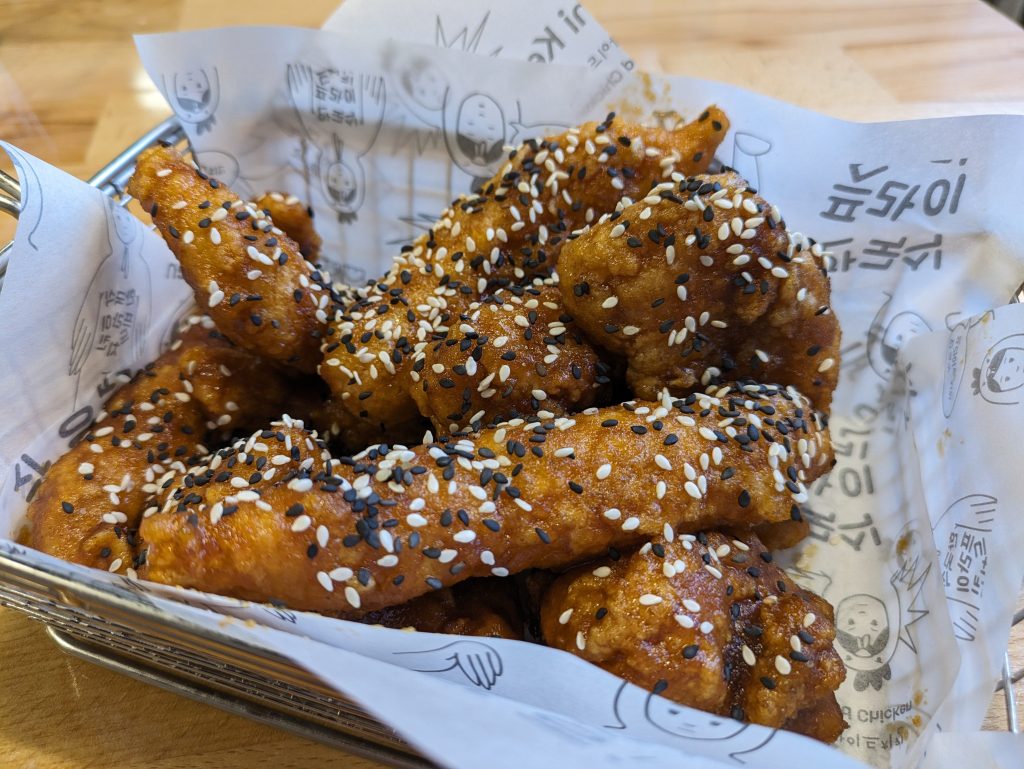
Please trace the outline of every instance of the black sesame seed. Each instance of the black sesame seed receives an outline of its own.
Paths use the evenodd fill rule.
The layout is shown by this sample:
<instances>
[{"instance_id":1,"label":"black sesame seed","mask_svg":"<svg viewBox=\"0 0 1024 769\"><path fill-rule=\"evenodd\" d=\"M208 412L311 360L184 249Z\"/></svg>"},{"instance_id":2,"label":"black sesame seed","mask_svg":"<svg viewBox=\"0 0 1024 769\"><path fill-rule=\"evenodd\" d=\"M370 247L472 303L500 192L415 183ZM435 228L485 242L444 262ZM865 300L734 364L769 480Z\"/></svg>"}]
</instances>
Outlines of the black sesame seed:
<instances>
[{"instance_id":1,"label":"black sesame seed","mask_svg":"<svg viewBox=\"0 0 1024 769\"><path fill-rule=\"evenodd\" d=\"M696 643L685 646L682 652L682 656L686 659L693 659L699 653L699 647Z\"/></svg>"}]
</instances>

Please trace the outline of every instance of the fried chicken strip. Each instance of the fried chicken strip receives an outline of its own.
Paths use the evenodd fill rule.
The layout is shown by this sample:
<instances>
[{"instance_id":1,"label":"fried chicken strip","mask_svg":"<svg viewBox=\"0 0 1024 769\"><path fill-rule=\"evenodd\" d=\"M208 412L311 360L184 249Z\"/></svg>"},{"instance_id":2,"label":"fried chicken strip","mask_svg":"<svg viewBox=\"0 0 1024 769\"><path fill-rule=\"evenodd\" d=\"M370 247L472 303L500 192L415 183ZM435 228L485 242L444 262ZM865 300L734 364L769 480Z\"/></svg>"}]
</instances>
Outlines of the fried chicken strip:
<instances>
[{"instance_id":1,"label":"fried chicken strip","mask_svg":"<svg viewBox=\"0 0 1024 769\"><path fill-rule=\"evenodd\" d=\"M562 294L567 309L596 345L628 359L627 378L637 398L652 398L664 387L677 394L715 382L747 377L793 385L827 413L838 377L840 336L839 323L830 308L830 289L819 246L798 233L788 232L778 210L756 193L739 176L733 173L690 177L658 186L646 197L599 221L563 247L559 262Z\"/></svg>"},{"instance_id":2,"label":"fried chicken strip","mask_svg":"<svg viewBox=\"0 0 1024 769\"><path fill-rule=\"evenodd\" d=\"M421 413L430 418L440 435L456 433L542 412L554 416L582 410L593 405L599 389L608 382L607 369L562 308L558 286L538 281L536 285L503 289L469 306L439 340L428 344L416 354L410 375L416 384L411 391Z\"/></svg>"},{"instance_id":3,"label":"fried chicken strip","mask_svg":"<svg viewBox=\"0 0 1024 769\"><path fill-rule=\"evenodd\" d=\"M255 201L255 207L266 214L274 224L298 245L301 255L312 263L318 262L322 241L314 226L314 210L293 195L277 192L267 192Z\"/></svg>"},{"instance_id":4,"label":"fried chicken strip","mask_svg":"<svg viewBox=\"0 0 1024 769\"><path fill-rule=\"evenodd\" d=\"M290 388L282 374L245 351L235 348L213 328L210 320L196 318L172 347L117 390L82 440L53 464L27 510L31 526L31 546L62 559L111 571L125 572L134 562L134 532L145 509L153 508L161 486L208 451L203 445L209 434L263 422L286 401ZM253 398L250 390L253 380L260 381L260 398Z\"/></svg>"},{"instance_id":5,"label":"fried chicken strip","mask_svg":"<svg viewBox=\"0 0 1024 769\"><path fill-rule=\"evenodd\" d=\"M128 185L128 192L141 202L181 265L183 276L192 288L199 307L208 312L222 333L237 345L261 357L311 374L321 359L320 346L327 324L331 298L327 280L300 253L299 246L261 211L239 198L226 186L203 174L170 147L153 147L140 154L136 169Z\"/></svg>"},{"instance_id":6,"label":"fried chicken strip","mask_svg":"<svg viewBox=\"0 0 1024 769\"><path fill-rule=\"evenodd\" d=\"M430 230L401 252L390 272L337 314L324 344L324 360L319 372L332 389L335 421L342 431L363 422L358 437L400 441L416 437L418 409L408 392L408 373L418 345L429 344L434 334L443 334L470 305L490 289L518 284L551 273L569 233L613 210L624 195L635 199L674 173L695 173L706 170L729 125L726 116L712 106L699 119L676 130L646 127L609 116L603 123L588 123L554 137L524 142L479 194L459 197Z\"/></svg>"},{"instance_id":7,"label":"fried chicken strip","mask_svg":"<svg viewBox=\"0 0 1024 769\"><path fill-rule=\"evenodd\" d=\"M177 508L145 519L140 530L148 548L144 578L252 600L279 600L295 608L325 612L381 609L475 576L505 576L530 568L565 567L617 548L637 546L671 526L682 532L717 526L749 526L788 520L807 498L806 484L832 466L828 434L802 395L766 385L747 384L663 403L630 403L550 420L510 423L466 438L412 448L379 446L340 461L332 458L321 439L290 421L217 453L226 469L196 468L176 492ZM273 472L258 471L252 465L261 462Z\"/></svg>"},{"instance_id":8,"label":"fried chicken strip","mask_svg":"<svg viewBox=\"0 0 1024 769\"><path fill-rule=\"evenodd\" d=\"M433 591L403 604L370 613L360 618L361 622L402 629L411 628L421 632L427 632L523 640L524 619L516 597L516 586L512 581L492 578L466 580L449 589Z\"/></svg>"},{"instance_id":9,"label":"fried chicken strip","mask_svg":"<svg viewBox=\"0 0 1024 769\"><path fill-rule=\"evenodd\" d=\"M835 741L846 725L841 718L829 717L838 711L834 693L845 678L845 667L833 647L835 631L832 607L820 597L799 587L779 568L756 536L713 531L679 535L669 529L628 556L591 563L560 576L541 598L541 627L546 644L571 652L631 682L684 705L759 724L790 729L829 743Z\"/></svg>"}]
</instances>

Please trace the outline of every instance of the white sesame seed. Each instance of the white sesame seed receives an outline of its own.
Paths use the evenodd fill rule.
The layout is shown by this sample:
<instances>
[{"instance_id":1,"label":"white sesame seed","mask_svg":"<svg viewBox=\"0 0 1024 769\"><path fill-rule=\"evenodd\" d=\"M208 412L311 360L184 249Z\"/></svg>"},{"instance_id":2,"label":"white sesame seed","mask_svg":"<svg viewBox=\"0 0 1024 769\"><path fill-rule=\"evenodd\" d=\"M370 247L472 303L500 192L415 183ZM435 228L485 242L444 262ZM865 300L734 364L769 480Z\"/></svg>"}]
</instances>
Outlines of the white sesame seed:
<instances>
[{"instance_id":1,"label":"white sesame seed","mask_svg":"<svg viewBox=\"0 0 1024 769\"><path fill-rule=\"evenodd\" d=\"M775 658L775 667L778 672L783 675L788 675L792 669L790 662L784 657L778 654Z\"/></svg>"},{"instance_id":2,"label":"white sesame seed","mask_svg":"<svg viewBox=\"0 0 1024 769\"><path fill-rule=\"evenodd\" d=\"M602 480L608 478L611 472L611 464L605 463L598 468L596 472L596 477Z\"/></svg>"},{"instance_id":3,"label":"white sesame seed","mask_svg":"<svg viewBox=\"0 0 1024 769\"><path fill-rule=\"evenodd\" d=\"M607 309L613 308L617 305L619 300L617 296L611 296L604 300L602 304L602 308Z\"/></svg>"},{"instance_id":4,"label":"white sesame seed","mask_svg":"<svg viewBox=\"0 0 1024 769\"><path fill-rule=\"evenodd\" d=\"M393 554L389 554L382 557L376 561L377 565L387 568L397 565L399 561L398 556Z\"/></svg>"},{"instance_id":5,"label":"white sesame seed","mask_svg":"<svg viewBox=\"0 0 1024 769\"><path fill-rule=\"evenodd\" d=\"M829 370L833 367L835 362L833 358L825 358L817 368L819 373L823 373Z\"/></svg>"},{"instance_id":6,"label":"white sesame seed","mask_svg":"<svg viewBox=\"0 0 1024 769\"><path fill-rule=\"evenodd\" d=\"M640 596L639 601L641 605L649 606L654 605L660 604L663 600L661 597L654 594L648 594L650 593Z\"/></svg>"},{"instance_id":7,"label":"white sesame seed","mask_svg":"<svg viewBox=\"0 0 1024 769\"><path fill-rule=\"evenodd\" d=\"M423 516L417 513L412 513L406 517L406 522L411 526L415 528L426 526L428 523L427 519Z\"/></svg>"},{"instance_id":8,"label":"white sesame seed","mask_svg":"<svg viewBox=\"0 0 1024 769\"><path fill-rule=\"evenodd\" d=\"M547 394L544 390L538 389L534 389L531 393L534 398L539 401L543 401L547 399Z\"/></svg>"},{"instance_id":9,"label":"white sesame seed","mask_svg":"<svg viewBox=\"0 0 1024 769\"><path fill-rule=\"evenodd\" d=\"M93 473L95 468L93 464L88 462L82 462L78 468L78 472L83 475L88 475Z\"/></svg>"},{"instance_id":10,"label":"white sesame seed","mask_svg":"<svg viewBox=\"0 0 1024 769\"><path fill-rule=\"evenodd\" d=\"M352 607L357 609L360 608L361 602L360 595L354 587L350 586L346 586L344 593L347 601Z\"/></svg>"},{"instance_id":11,"label":"white sesame seed","mask_svg":"<svg viewBox=\"0 0 1024 769\"><path fill-rule=\"evenodd\" d=\"M698 431L699 435L705 439L710 440L717 441L717 435L710 429L704 426L701 426Z\"/></svg>"},{"instance_id":12,"label":"white sesame seed","mask_svg":"<svg viewBox=\"0 0 1024 769\"><path fill-rule=\"evenodd\" d=\"M696 484L691 481L687 481L684 486L684 488L688 495L696 499L701 499L701 493Z\"/></svg>"},{"instance_id":13,"label":"white sesame seed","mask_svg":"<svg viewBox=\"0 0 1024 769\"><path fill-rule=\"evenodd\" d=\"M748 646L745 643L742 647L742 657L745 663L749 666L754 666L756 663L756 657L752 649Z\"/></svg>"},{"instance_id":14,"label":"white sesame seed","mask_svg":"<svg viewBox=\"0 0 1024 769\"><path fill-rule=\"evenodd\" d=\"M599 578L604 578L608 577L611 573L611 569L607 566L601 566L594 569L592 573L595 576Z\"/></svg>"},{"instance_id":15,"label":"white sesame seed","mask_svg":"<svg viewBox=\"0 0 1024 769\"><path fill-rule=\"evenodd\" d=\"M296 517L291 526L291 530L294 532L303 532L310 528L313 520L307 515L301 515Z\"/></svg>"},{"instance_id":16,"label":"white sesame seed","mask_svg":"<svg viewBox=\"0 0 1024 769\"><path fill-rule=\"evenodd\" d=\"M695 621L688 616L683 614L677 614L673 616L677 623L684 628L689 629L693 628L695 625Z\"/></svg>"},{"instance_id":17,"label":"white sesame seed","mask_svg":"<svg viewBox=\"0 0 1024 769\"><path fill-rule=\"evenodd\" d=\"M166 177L172 173L172 169L166 168L156 171L156 176L160 178Z\"/></svg>"},{"instance_id":18,"label":"white sesame seed","mask_svg":"<svg viewBox=\"0 0 1024 769\"><path fill-rule=\"evenodd\" d=\"M809 627L814 623L816 619L816 615L813 613L806 613L803 619L803 627Z\"/></svg>"},{"instance_id":19,"label":"white sesame seed","mask_svg":"<svg viewBox=\"0 0 1024 769\"><path fill-rule=\"evenodd\" d=\"M476 533L471 530L468 529L457 532L453 537L456 542L463 543L468 543L474 541L476 538Z\"/></svg>"},{"instance_id":20,"label":"white sesame seed","mask_svg":"<svg viewBox=\"0 0 1024 769\"><path fill-rule=\"evenodd\" d=\"M576 645L579 650L584 650L586 645L585 637L583 631L578 631L576 637Z\"/></svg>"},{"instance_id":21,"label":"white sesame seed","mask_svg":"<svg viewBox=\"0 0 1024 769\"><path fill-rule=\"evenodd\" d=\"M640 522L639 518L635 516L631 516L624 521L621 526L623 531L631 531L635 530L640 527Z\"/></svg>"},{"instance_id":22,"label":"white sesame seed","mask_svg":"<svg viewBox=\"0 0 1024 769\"><path fill-rule=\"evenodd\" d=\"M573 456L574 452L574 447L563 447L558 449L554 451L554 456L560 458L569 457Z\"/></svg>"},{"instance_id":23,"label":"white sesame seed","mask_svg":"<svg viewBox=\"0 0 1024 769\"><path fill-rule=\"evenodd\" d=\"M702 609L700 605L697 601L687 598L682 601L683 605L688 611L693 612L698 612Z\"/></svg>"},{"instance_id":24,"label":"white sesame seed","mask_svg":"<svg viewBox=\"0 0 1024 769\"><path fill-rule=\"evenodd\" d=\"M671 462L663 455L659 453L655 457L655 462L658 466L660 468L667 471L671 471L672 467Z\"/></svg>"},{"instance_id":25,"label":"white sesame seed","mask_svg":"<svg viewBox=\"0 0 1024 769\"><path fill-rule=\"evenodd\" d=\"M574 609L570 608L561 613L558 620L560 625L564 625L568 623L573 613Z\"/></svg>"},{"instance_id":26,"label":"white sesame seed","mask_svg":"<svg viewBox=\"0 0 1024 769\"><path fill-rule=\"evenodd\" d=\"M800 652L802 651L802 643L800 639L797 635L792 635L790 639L790 645L793 651Z\"/></svg>"},{"instance_id":27,"label":"white sesame seed","mask_svg":"<svg viewBox=\"0 0 1024 769\"><path fill-rule=\"evenodd\" d=\"M491 569L491 575L499 577L504 577L508 576L509 572L507 568L501 567L495 567Z\"/></svg>"},{"instance_id":28,"label":"white sesame seed","mask_svg":"<svg viewBox=\"0 0 1024 769\"><path fill-rule=\"evenodd\" d=\"M345 567L337 567L329 572L329 576L333 581L340 582L346 581L354 576L354 573L352 569Z\"/></svg>"},{"instance_id":29,"label":"white sesame seed","mask_svg":"<svg viewBox=\"0 0 1024 769\"><path fill-rule=\"evenodd\" d=\"M108 571L112 573L119 570L123 564L123 560L120 556L113 561L109 564Z\"/></svg>"},{"instance_id":30,"label":"white sesame seed","mask_svg":"<svg viewBox=\"0 0 1024 769\"><path fill-rule=\"evenodd\" d=\"M438 561L443 564L449 563L457 557L458 553L455 549L446 548L448 549L443 549L438 557Z\"/></svg>"},{"instance_id":31,"label":"white sesame seed","mask_svg":"<svg viewBox=\"0 0 1024 769\"><path fill-rule=\"evenodd\" d=\"M333 592L334 586L330 577L325 571L318 571L316 575L317 580L323 589L328 592Z\"/></svg>"},{"instance_id":32,"label":"white sesame seed","mask_svg":"<svg viewBox=\"0 0 1024 769\"><path fill-rule=\"evenodd\" d=\"M611 508L604 511L603 515L606 519L611 520L618 520L621 516L621 512L616 508Z\"/></svg>"}]
</instances>

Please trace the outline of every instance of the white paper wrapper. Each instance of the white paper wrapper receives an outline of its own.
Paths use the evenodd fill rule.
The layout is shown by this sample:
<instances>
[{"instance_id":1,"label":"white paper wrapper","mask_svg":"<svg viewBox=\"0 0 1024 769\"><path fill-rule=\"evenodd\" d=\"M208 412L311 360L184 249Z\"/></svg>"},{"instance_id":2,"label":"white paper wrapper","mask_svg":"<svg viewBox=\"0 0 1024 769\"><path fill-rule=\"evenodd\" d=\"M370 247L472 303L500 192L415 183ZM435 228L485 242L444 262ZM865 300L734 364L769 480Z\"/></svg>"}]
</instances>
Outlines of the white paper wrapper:
<instances>
[{"instance_id":1,"label":"white paper wrapper","mask_svg":"<svg viewBox=\"0 0 1024 769\"><path fill-rule=\"evenodd\" d=\"M1024 276L1023 224L1013 209L1022 192L1024 161L1016 144L1024 117L983 117L868 125L841 122L720 84L677 78L633 79L631 61L584 12L523 8L510 15L495 3L406 5L379 0L347 3L329 23L346 34L288 29L246 28L139 38L142 61L185 124L202 166L247 195L281 188L313 202L339 277L356 282L380 273L392 252L428 225L447 202L494 168L502 144L603 115L611 107L673 109L691 117L713 101L729 113L734 128L719 154L779 205L791 225L830 245L835 307L844 331L842 378L831 423L839 463L812 491L813 538L791 555L791 574L836 604L840 651L851 672L838 696L851 726L835 751L808 740L671 705L565 653L521 643L397 632L140 583L75 567L4 541L10 557L108 588L205 627L271 648L310 670L387 722L432 758L451 767L544 765L577 766L647 765L856 766L856 758L883 767L945 766L943 744L977 730L991 694L1023 570L1024 525L1013 510L1020 483L1009 469L1024 460L1019 394L1024 393L1024 308L1002 307ZM99 193L10 147L27 197L0 302L0 384L10 403L0 433L0 531L14 539L41 473L85 426L120 372L153 358L189 295L160 239L107 205ZM553 64L526 62L554 32ZM977 737L993 763L1013 752ZM223 614L258 621L260 628L223 620Z\"/></svg>"}]
</instances>

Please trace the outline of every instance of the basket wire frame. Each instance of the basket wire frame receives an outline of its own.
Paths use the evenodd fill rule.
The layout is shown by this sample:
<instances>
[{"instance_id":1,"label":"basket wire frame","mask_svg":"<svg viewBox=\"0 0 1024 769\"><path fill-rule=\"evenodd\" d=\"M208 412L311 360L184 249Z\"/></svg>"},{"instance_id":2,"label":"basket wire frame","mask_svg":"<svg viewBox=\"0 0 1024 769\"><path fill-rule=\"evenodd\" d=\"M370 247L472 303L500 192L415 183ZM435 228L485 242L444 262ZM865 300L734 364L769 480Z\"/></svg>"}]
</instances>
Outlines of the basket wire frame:
<instances>
[{"instance_id":1,"label":"basket wire frame","mask_svg":"<svg viewBox=\"0 0 1024 769\"><path fill-rule=\"evenodd\" d=\"M195 628L95 590L0 554L0 604L44 623L55 644L67 653L164 689L388 765L410 769L423 769L434 765L416 753L391 730L292 663L257 648L241 648L211 630ZM88 181L124 207L130 200L123 192L140 152L159 141L187 148L187 139L180 123L172 116L136 140ZM1024 667L1015 669L1007 652L996 692L1003 691L1008 731L1020 732L1014 684L1024 678ZM17 180L0 170L0 210L16 217L20 210L20 186ZM6 271L12 242L0 247L0 281ZM1012 625L1024 624L1024 609L1014 615ZM1011 301L1024 301L1024 286L1020 287Z\"/></svg>"}]
</instances>

